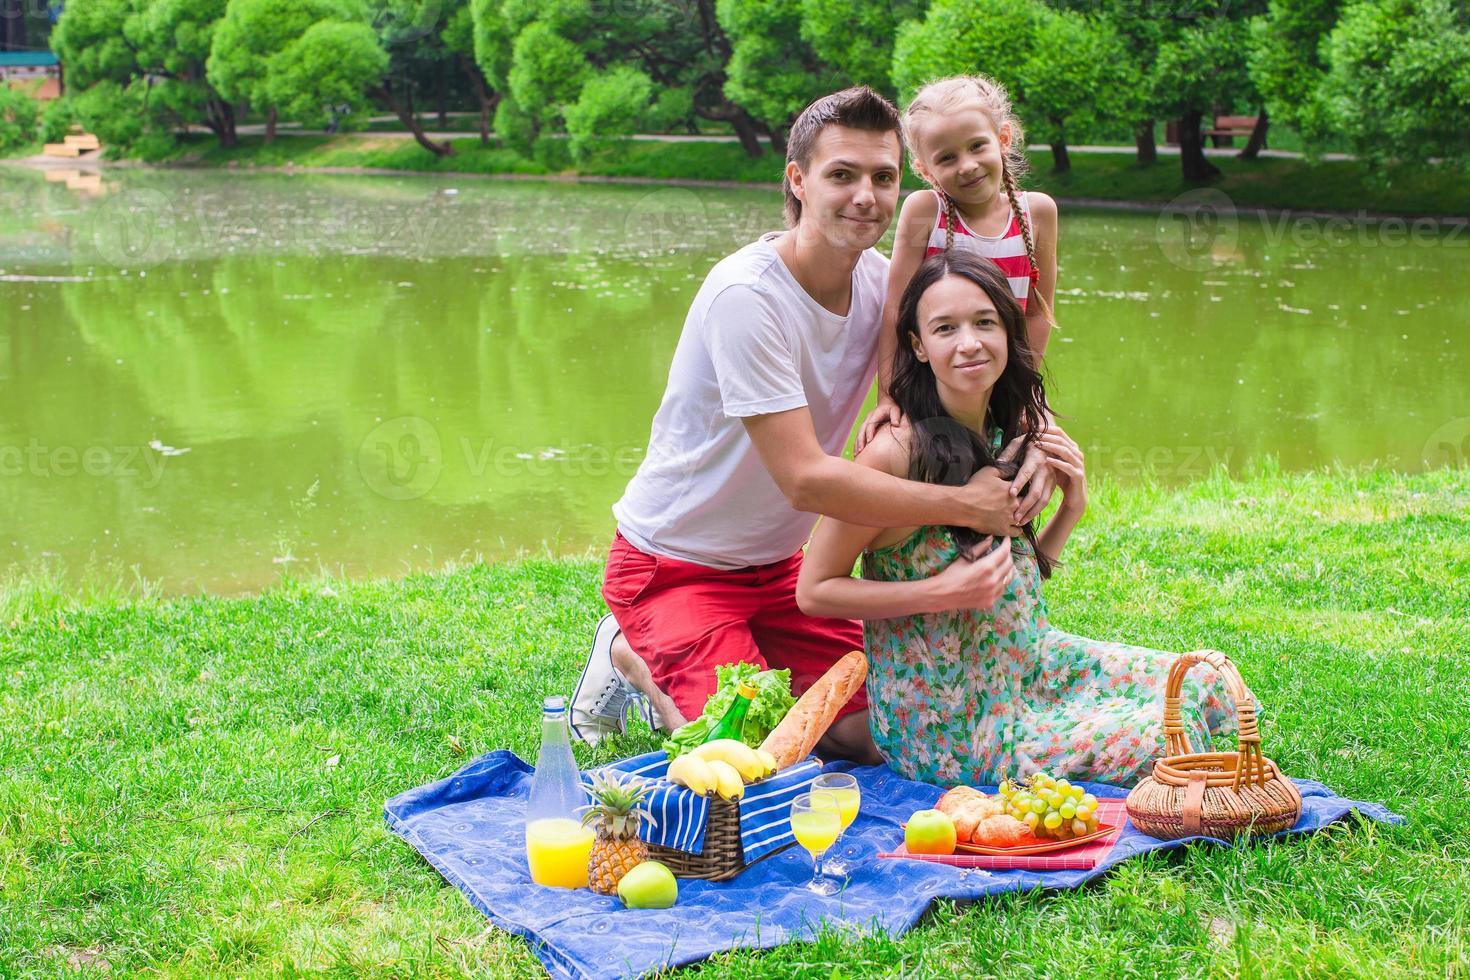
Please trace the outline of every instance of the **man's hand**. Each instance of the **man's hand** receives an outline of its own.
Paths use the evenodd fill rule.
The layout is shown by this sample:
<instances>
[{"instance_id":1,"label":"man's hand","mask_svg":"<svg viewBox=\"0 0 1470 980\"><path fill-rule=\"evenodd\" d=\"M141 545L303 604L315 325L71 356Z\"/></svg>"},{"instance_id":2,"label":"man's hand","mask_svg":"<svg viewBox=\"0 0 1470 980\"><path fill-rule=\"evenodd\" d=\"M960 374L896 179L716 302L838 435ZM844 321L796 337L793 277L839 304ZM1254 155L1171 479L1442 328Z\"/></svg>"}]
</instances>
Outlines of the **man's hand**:
<instances>
[{"instance_id":1,"label":"man's hand","mask_svg":"<svg viewBox=\"0 0 1470 980\"><path fill-rule=\"evenodd\" d=\"M1011 495L1011 484L1002 477L996 467L983 467L971 477L963 491L966 504L971 510L971 518L965 524L981 533L1011 537L1022 534L1021 529L1011 519L1017 503Z\"/></svg>"},{"instance_id":2,"label":"man's hand","mask_svg":"<svg viewBox=\"0 0 1470 980\"><path fill-rule=\"evenodd\" d=\"M877 435L882 426L887 425L897 428L904 423L904 418L895 401L886 395L879 396L876 406L864 420L855 444L855 453L860 453Z\"/></svg>"},{"instance_id":3,"label":"man's hand","mask_svg":"<svg viewBox=\"0 0 1470 980\"><path fill-rule=\"evenodd\" d=\"M1027 451L1015 476L1010 483L1008 493L1014 499L1011 518L1016 525L1023 525L1037 517L1048 504L1056 488L1057 478L1049 463L1048 454L1034 441ZM998 458L1009 461L1014 458L1025 437L1018 437L1006 446ZM1062 431L1053 427L1045 430L1039 435Z\"/></svg>"},{"instance_id":4,"label":"man's hand","mask_svg":"<svg viewBox=\"0 0 1470 980\"><path fill-rule=\"evenodd\" d=\"M1016 571L1008 540L1002 538L994 549L981 557L972 559L966 555L959 556L948 566L929 580L933 588L934 612L962 609L990 609L1003 596ZM979 552L990 545L994 538L988 537L978 543L975 550Z\"/></svg>"}]
</instances>

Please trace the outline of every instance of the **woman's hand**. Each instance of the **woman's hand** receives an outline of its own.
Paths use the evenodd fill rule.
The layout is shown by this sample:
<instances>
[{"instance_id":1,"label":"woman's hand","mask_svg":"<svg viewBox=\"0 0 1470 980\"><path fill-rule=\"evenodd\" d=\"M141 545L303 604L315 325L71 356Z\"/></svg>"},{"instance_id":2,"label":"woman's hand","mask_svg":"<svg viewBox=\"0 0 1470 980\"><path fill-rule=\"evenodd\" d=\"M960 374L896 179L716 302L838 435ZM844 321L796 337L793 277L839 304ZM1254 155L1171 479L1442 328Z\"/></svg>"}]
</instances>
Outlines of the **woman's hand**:
<instances>
[{"instance_id":1,"label":"woman's hand","mask_svg":"<svg viewBox=\"0 0 1470 980\"><path fill-rule=\"evenodd\" d=\"M958 609L990 609L1003 596L1015 573L1015 567L1008 538L1000 538L997 546L987 554L980 554L996 538L986 537L977 543L973 553L981 555L973 559L967 554L960 554L944 569L926 581L932 586L933 607L929 611L940 612Z\"/></svg>"},{"instance_id":2,"label":"woman's hand","mask_svg":"<svg viewBox=\"0 0 1470 980\"><path fill-rule=\"evenodd\" d=\"M1016 499L1012 518L1015 525L1023 525L1036 518L1050 501L1057 484L1057 476L1050 467L1050 457L1034 440L1028 448L1016 474L1011 483L1011 496ZM998 458L1004 461L1012 461L1027 437L1023 435L1015 438L1003 449Z\"/></svg>"},{"instance_id":3,"label":"woman's hand","mask_svg":"<svg viewBox=\"0 0 1470 980\"><path fill-rule=\"evenodd\" d=\"M878 434L882 426L887 425L897 428L904 424L904 418L896 402L888 395L880 395L876 406L865 419L859 432L855 446L855 453L861 453L864 449Z\"/></svg>"},{"instance_id":4,"label":"woman's hand","mask_svg":"<svg viewBox=\"0 0 1470 980\"><path fill-rule=\"evenodd\" d=\"M1058 485L1063 495L1061 509L1080 514L1085 509L1087 501L1086 477L1083 452L1075 441L1059 428L1050 427L1034 444L1046 454L1048 466L1056 473Z\"/></svg>"}]
</instances>

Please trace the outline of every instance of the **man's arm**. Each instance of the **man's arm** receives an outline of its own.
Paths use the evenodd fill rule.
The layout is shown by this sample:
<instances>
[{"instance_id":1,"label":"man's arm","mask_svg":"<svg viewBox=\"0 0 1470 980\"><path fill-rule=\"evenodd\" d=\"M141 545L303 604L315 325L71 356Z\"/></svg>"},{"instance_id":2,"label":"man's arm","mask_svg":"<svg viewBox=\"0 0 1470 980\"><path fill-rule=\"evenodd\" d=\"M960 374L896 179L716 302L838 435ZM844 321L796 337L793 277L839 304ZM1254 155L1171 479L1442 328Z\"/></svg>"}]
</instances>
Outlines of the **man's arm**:
<instances>
[{"instance_id":1,"label":"man's arm","mask_svg":"<svg viewBox=\"0 0 1470 980\"><path fill-rule=\"evenodd\" d=\"M1022 533L1011 521L1017 503L1010 495L1010 484L990 470L982 470L964 487L934 485L893 476L842 458L828 455L817 440L809 409L803 407L782 412L743 418L745 429L771 476L791 504L798 510L826 515L850 524L881 528L940 524L971 527L983 533L1012 537Z\"/></svg>"},{"instance_id":2,"label":"man's arm","mask_svg":"<svg viewBox=\"0 0 1470 980\"><path fill-rule=\"evenodd\" d=\"M1002 596L1016 569L1007 543L978 559L964 554L934 576L910 581L875 581L853 577L853 567L859 555L884 533L882 529L850 524L827 516L818 523L803 559L796 589L797 604L804 613L813 616L874 620L956 609L989 608ZM857 459L858 465L898 477L907 472L910 453L891 429L881 433Z\"/></svg>"}]
</instances>

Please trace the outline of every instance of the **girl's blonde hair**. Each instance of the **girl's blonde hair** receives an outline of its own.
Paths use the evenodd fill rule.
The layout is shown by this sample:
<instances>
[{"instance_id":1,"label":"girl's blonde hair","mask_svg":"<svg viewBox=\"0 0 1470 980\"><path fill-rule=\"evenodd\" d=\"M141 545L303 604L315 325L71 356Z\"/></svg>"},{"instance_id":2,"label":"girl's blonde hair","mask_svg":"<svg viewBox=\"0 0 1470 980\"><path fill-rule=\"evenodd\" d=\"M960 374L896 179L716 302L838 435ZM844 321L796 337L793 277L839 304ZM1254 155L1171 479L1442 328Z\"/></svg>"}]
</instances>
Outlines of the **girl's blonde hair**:
<instances>
[{"instance_id":1,"label":"girl's blonde hair","mask_svg":"<svg viewBox=\"0 0 1470 980\"><path fill-rule=\"evenodd\" d=\"M1002 155L1002 181L1010 203L1011 210L1021 230L1027 254L1033 268L1037 268L1035 249L1029 217L1022 208L1018 178L1026 172L1028 161L1024 148L1024 130L1013 110L1009 95L1001 84L983 75L957 75L937 80L922 87L907 106L902 119L904 138L911 151L911 165L919 177L929 184L946 209L946 251L953 247L955 227L958 219L955 203L919 169L918 161L923 150L918 128L925 118L949 113L961 108L976 108L988 115L998 134L1008 124L1010 140Z\"/></svg>"}]
</instances>

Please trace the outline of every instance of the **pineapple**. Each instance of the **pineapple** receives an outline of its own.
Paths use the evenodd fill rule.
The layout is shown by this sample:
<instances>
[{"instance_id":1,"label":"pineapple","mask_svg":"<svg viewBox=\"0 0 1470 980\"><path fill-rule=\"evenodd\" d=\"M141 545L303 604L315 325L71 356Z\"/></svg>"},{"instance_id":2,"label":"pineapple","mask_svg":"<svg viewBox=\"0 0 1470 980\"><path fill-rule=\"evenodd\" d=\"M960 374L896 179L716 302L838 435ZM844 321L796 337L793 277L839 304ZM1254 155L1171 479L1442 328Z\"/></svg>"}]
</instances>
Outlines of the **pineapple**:
<instances>
[{"instance_id":1,"label":"pineapple","mask_svg":"<svg viewBox=\"0 0 1470 980\"><path fill-rule=\"evenodd\" d=\"M589 856L588 871L589 886L594 892L604 895L615 895L620 880L628 871L649 858L648 846L637 836L642 819L652 819L640 805L649 790L647 785L633 780L623 781L615 775L600 774L594 779L590 794L595 801L584 808L583 825L596 821L596 838Z\"/></svg>"}]
</instances>

